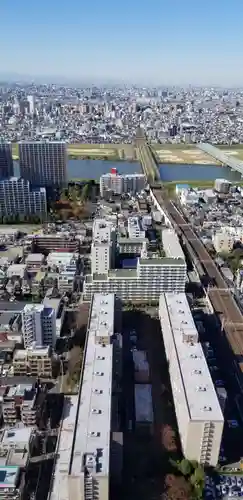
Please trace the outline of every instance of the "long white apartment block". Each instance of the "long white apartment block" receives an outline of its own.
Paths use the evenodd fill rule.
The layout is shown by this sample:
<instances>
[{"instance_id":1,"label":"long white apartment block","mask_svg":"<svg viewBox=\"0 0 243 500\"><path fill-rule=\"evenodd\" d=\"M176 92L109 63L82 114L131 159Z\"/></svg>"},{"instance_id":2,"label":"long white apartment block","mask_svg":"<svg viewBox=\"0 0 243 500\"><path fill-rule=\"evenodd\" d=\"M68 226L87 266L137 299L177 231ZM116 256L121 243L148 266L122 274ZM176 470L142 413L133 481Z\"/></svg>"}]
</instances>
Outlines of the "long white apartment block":
<instances>
[{"instance_id":1,"label":"long white apartment block","mask_svg":"<svg viewBox=\"0 0 243 500\"><path fill-rule=\"evenodd\" d=\"M103 198L105 191L110 191L115 194L131 193L132 194L142 191L146 185L146 178L144 174L139 173L129 174L125 174L121 175L117 173L116 169L112 169L112 172L104 174L100 177L100 193Z\"/></svg>"},{"instance_id":2,"label":"long white apartment block","mask_svg":"<svg viewBox=\"0 0 243 500\"><path fill-rule=\"evenodd\" d=\"M201 345L198 341L198 334L188 303L185 293L175 294L168 293L161 295L159 305L159 314L163 339L168 363L173 396L179 432L184 456L191 460L196 460L204 465L217 466L224 423L224 419Z\"/></svg>"},{"instance_id":3,"label":"long white apartment block","mask_svg":"<svg viewBox=\"0 0 243 500\"><path fill-rule=\"evenodd\" d=\"M84 301L90 301L93 293L115 293L122 301L158 301L161 293L166 292L184 292L187 273L187 267L184 254L180 245L177 235L173 229L166 230L162 238L165 256L150 254L147 249L145 240L142 247L141 254L135 269L114 269L111 264L115 262L117 247L115 240L115 229L110 223L105 220L98 219L94 222L93 233L93 242L91 252L91 274L85 277L83 293L83 297Z\"/></svg>"},{"instance_id":4,"label":"long white apartment block","mask_svg":"<svg viewBox=\"0 0 243 500\"><path fill-rule=\"evenodd\" d=\"M80 387L77 416L73 437L72 449L69 466L68 484L69 494L66 498L80 500L92 500L96 498L100 500L109 500L110 450L111 414L113 355L113 345L115 302L115 295L95 294L92 299L90 317L88 326L83 376Z\"/></svg>"}]
</instances>

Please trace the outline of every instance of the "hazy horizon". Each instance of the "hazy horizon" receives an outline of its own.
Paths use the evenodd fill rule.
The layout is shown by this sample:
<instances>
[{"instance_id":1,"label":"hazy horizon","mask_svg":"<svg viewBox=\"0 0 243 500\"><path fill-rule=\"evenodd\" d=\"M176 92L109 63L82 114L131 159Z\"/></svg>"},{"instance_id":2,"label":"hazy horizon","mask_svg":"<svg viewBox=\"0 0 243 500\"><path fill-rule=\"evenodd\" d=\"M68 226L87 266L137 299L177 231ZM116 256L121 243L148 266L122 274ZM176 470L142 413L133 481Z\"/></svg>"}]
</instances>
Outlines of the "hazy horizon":
<instances>
[{"instance_id":1,"label":"hazy horizon","mask_svg":"<svg viewBox=\"0 0 243 500\"><path fill-rule=\"evenodd\" d=\"M237 87L243 86L243 68L240 64L243 50L243 34L242 27L243 3L238 0L230 2L216 0L197 3L191 0L174 0L173 5L164 0L155 0L149 5L144 0L124 1L116 5L110 0L81 3L75 0L71 3L59 0L58 5L46 0L36 3L26 0L20 3L1 0L1 22L0 43L3 48L1 56L0 78L15 75L20 78L24 78L73 82L111 82L167 86L174 85Z\"/></svg>"}]
</instances>

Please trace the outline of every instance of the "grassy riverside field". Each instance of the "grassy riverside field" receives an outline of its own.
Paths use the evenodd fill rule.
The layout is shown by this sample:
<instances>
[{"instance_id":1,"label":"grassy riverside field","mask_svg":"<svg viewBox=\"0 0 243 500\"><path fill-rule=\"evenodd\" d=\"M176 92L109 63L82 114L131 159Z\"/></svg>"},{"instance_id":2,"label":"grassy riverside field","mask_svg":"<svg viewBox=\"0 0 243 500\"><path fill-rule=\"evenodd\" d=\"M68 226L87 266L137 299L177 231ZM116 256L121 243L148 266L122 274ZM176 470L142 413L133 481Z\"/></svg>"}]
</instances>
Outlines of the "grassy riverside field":
<instances>
[{"instance_id":1,"label":"grassy riverside field","mask_svg":"<svg viewBox=\"0 0 243 500\"><path fill-rule=\"evenodd\" d=\"M136 160L136 150L132 145L128 144L96 144L77 143L73 144L67 144L68 157L71 159L103 159L116 161L123 160L127 160L132 161ZM17 143L12 143L12 155L14 160L19 160L19 149Z\"/></svg>"},{"instance_id":2,"label":"grassy riverside field","mask_svg":"<svg viewBox=\"0 0 243 500\"><path fill-rule=\"evenodd\" d=\"M67 145L68 155L70 159L98 159L133 161L137 160L138 156L136 148L131 144L96 144L76 143ZM151 146L154 152L157 161L161 164L183 164L218 165L221 163L211 157L211 156L197 148L196 145L182 144L152 144ZM243 161L243 144L238 145L227 146L216 146L230 156ZM18 160L19 157L18 144L14 143L12 145L12 154L14 160Z\"/></svg>"}]
</instances>

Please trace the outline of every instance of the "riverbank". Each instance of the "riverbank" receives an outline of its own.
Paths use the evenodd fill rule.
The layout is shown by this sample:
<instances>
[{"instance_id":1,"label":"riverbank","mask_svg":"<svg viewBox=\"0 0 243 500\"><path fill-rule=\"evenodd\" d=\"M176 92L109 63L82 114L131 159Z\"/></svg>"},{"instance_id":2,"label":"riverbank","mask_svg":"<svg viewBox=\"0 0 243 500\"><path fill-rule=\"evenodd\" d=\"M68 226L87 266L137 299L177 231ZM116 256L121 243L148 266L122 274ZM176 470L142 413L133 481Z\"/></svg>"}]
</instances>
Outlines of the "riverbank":
<instances>
[{"instance_id":1,"label":"riverbank","mask_svg":"<svg viewBox=\"0 0 243 500\"><path fill-rule=\"evenodd\" d=\"M209 189L214 187L214 184L215 180L186 180L182 179L184 180L172 181L164 182L164 184L168 190L170 192L174 191L177 185L184 184L188 184L191 188L204 189ZM243 181L234 181L231 183L237 186L243 186Z\"/></svg>"}]
</instances>

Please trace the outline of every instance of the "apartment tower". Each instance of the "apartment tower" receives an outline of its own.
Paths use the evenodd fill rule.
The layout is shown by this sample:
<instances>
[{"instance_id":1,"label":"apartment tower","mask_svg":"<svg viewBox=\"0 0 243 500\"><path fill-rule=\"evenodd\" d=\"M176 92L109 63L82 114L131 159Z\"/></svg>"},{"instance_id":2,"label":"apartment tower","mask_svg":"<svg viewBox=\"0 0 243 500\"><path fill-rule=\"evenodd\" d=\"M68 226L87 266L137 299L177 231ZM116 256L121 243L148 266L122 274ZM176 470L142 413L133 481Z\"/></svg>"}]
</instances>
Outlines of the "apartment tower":
<instances>
[{"instance_id":1,"label":"apartment tower","mask_svg":"<svg viewBox=\"0 0 243 500\"><path fill-rule=\"evenodd\" d=\"M36 186L53 187L60 187L65 185L67 181L67 151L66 144L63 142L54 141L56 142L23 142L19 143L19 157L20 173L21 177L30 181L30 183Z\"/></svg>"}]
</instances>

